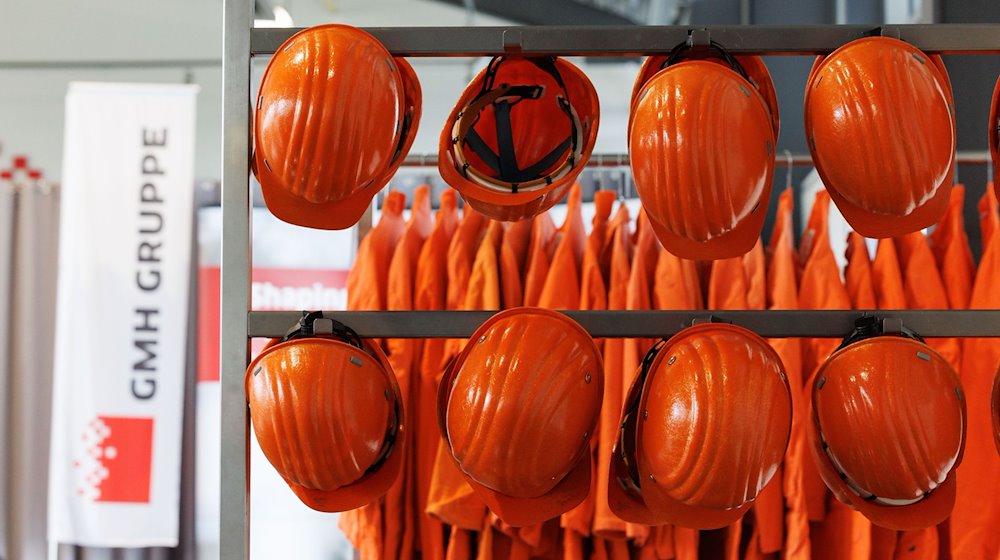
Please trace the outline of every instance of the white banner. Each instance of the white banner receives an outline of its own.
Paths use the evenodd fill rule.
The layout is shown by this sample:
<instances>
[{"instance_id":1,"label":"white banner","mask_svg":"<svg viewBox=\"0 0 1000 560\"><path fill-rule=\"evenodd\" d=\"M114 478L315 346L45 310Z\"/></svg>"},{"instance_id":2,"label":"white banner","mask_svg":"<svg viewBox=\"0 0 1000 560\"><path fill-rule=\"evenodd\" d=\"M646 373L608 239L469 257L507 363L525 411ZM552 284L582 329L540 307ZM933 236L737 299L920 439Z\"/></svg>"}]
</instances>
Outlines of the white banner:
<instances>
[{"instance_id":1,"label":"white banner","mask_svg":"<svg viewBox=\"0 0 1000 560\"><path fill-rule=\"evenodd\" d=\"M49 534L51 541L103 547L177 546L178 540L183 393L187 348L189 281L192 256L193 180L196 86L71 83L66 99L65 131L54 376L52 449L49 489Z\"/></svg>"}]
</instances>

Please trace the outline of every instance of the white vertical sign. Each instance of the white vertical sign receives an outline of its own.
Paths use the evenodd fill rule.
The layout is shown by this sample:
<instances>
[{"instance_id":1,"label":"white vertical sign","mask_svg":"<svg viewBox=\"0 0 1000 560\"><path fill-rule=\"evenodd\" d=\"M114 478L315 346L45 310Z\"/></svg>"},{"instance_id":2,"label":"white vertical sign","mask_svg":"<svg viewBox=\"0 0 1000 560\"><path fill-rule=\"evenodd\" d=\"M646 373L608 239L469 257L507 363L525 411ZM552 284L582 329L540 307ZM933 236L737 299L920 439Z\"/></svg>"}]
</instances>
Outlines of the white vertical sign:
<instances>
[{"instance_id":1,"label":"white vertical sign","mask_svg":"<svg viewBox=\"0 0 1000 560\"><path fill-rule=\"evenodd\" d=\"M178 540L183 393L187 348L189 277L192 256L193 174L196 86L71 83L66 99L66 110L54 374L52 453L49 488L49 537L54 542L107 547L176 546Z\"/></svg>"}]
</instances>

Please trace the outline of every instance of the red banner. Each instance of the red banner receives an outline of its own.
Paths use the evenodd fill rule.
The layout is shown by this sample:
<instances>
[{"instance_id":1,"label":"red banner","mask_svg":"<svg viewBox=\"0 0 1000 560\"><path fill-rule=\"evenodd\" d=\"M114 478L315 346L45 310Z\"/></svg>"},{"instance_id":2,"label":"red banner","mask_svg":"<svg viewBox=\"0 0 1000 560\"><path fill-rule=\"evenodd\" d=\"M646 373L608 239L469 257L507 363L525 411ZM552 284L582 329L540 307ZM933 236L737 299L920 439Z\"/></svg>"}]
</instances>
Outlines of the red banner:
<instances>
[{"instance_id":1,"label":"red banner","mask_svg":"<svg viewBox=\"0 0 1000 560\"><path fill-rule=\"evenodd\" d=\"M271 268L254 268L252 276L251 292L252 310L336 310L346 308L346 288L348 270ZM198 382L219 382L220 288L220 269L216 266L199 268L198 307ZM254 355L259 351L266 341L262 339L253 339L252 350Z\"/></svg>"}]
</instances>

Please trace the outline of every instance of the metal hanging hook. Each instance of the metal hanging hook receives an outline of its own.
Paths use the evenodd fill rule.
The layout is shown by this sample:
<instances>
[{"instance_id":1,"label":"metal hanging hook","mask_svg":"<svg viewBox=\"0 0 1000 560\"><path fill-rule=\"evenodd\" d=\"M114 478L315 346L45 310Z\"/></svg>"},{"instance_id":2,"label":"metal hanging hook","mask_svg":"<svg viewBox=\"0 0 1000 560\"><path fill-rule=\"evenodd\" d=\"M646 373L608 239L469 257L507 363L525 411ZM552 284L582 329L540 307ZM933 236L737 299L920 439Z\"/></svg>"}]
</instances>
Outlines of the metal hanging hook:
<instances>
[{"instance_id":1,"label":"metal hanging hook","mask_svg":"<svg viewBox=\"0 0 1000 560\"><path fill-rule=\"evenodd\" d=\"M432 200L436 199L435 194L435 178L433 174L425 170L433 166L428 160L428 155L423 153L419 155L420 167L425 169L424 181L430 188Z\"/></svg>"},{"instance_id":2,"label":"metal hanging hook","mask_svg":"<svg viewBox=\"0 0 1000 560\"><path fill-rule=\"evenodd\" d=\"M604 157L601 153L594 156L597 169L593 170L596 185L595 186L595 190L602 190L604 187L604 178L602 170L603 159Z\"/></svg>"},{"instance_id":3,"label":"metal hanging hook","mask_svg":"<svg viewBox=\"0 0 1000 560\"><path fill-rule=\"evenodd\" d=\"M959 166L957 160L957 151L953 160L953 185L960 183L959 176Z\"/></svg>"},{"instance_id":4,"label":"metal hanging hook","mask_svg":"<svg viewBox=\"0 0 1000 560\"><path fill-rule=\"evenodd\" d=\"M624 157L622 154L618 154L617 158L617 162L621 181L623 188L628 183L630 172L628 165L624 163Z\"/></svg>"},{"instance_id":5,"label":"metal hanging hook","mask_svg":"<svg viewBox=\"0 0 1000 560\"><path fill-rule=\"evenodd\" d=\"M784 152L787 167L786 170L786 183L785 188L788 189L793 188L793 156L791 151L785 148Z\"/></svg>"},{"instance_id":6,"label":"metal hanging hook","mask_svg":"<svg viewBox=\"0 0 1000 560\"><path fill-rule=\"evenodd\" d=\"M634 177L630 173L627 177L626 186L626 195L628 198L632 198L634 194L634 185L635 187Z\"/></svg>"},{"instance_id":7,"label":"metal hanging hook","mask_svg":"<svg viewBox=\"0 0 1000 560\"><path fill-rule=\"evenodd\" d=\"M603 178L602 183L614 185L615 190L618 190L616 181L615 181L610 173L610 169L609 162L606 157L607 156L602 156L599 164L600 166L600 172Z\"/></svg>"}]
</instances>

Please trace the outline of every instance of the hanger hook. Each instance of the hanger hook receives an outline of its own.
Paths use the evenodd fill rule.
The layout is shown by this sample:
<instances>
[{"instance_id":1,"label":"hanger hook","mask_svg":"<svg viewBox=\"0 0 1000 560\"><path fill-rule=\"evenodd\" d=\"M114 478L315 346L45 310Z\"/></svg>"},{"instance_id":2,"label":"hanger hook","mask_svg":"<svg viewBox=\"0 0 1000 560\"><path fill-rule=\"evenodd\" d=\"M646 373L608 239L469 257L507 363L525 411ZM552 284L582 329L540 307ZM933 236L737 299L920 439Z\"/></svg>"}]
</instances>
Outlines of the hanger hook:
<instances>
[{"instance_id":1,"label":"hanger hook","mask_svg":"<svg viewBox=\"0 0 1000 560\"><path fill-rule=\"evenodd\" d=\"M592 176L595 184L595 191L605 189L604 178L601 168L603 160L603 154L595 154L590 162Z\"/></svg>"},{"instance_id":2,"label":"hanger hook","mask_svg":"<svg viewBox=\"0 0 1000 560\"><path fill-rule=\"evenodd\" d=\"M953 185L958 184L959 182L959 167L957 159L957 150L953 156L953 167L954 165L953 174Z\"/></svg>"},{"instance_id":3,"label":"hanger hook","mask_svg":"<svg viewBox=\"0 0 1000 560\"><path fill-rule=\"evenodd\" d=\"M785 148L784 153L786 160L787 167L786 172L786 189L793 187L793 156L791 151Z\"/></svg>"}]
</instances>

